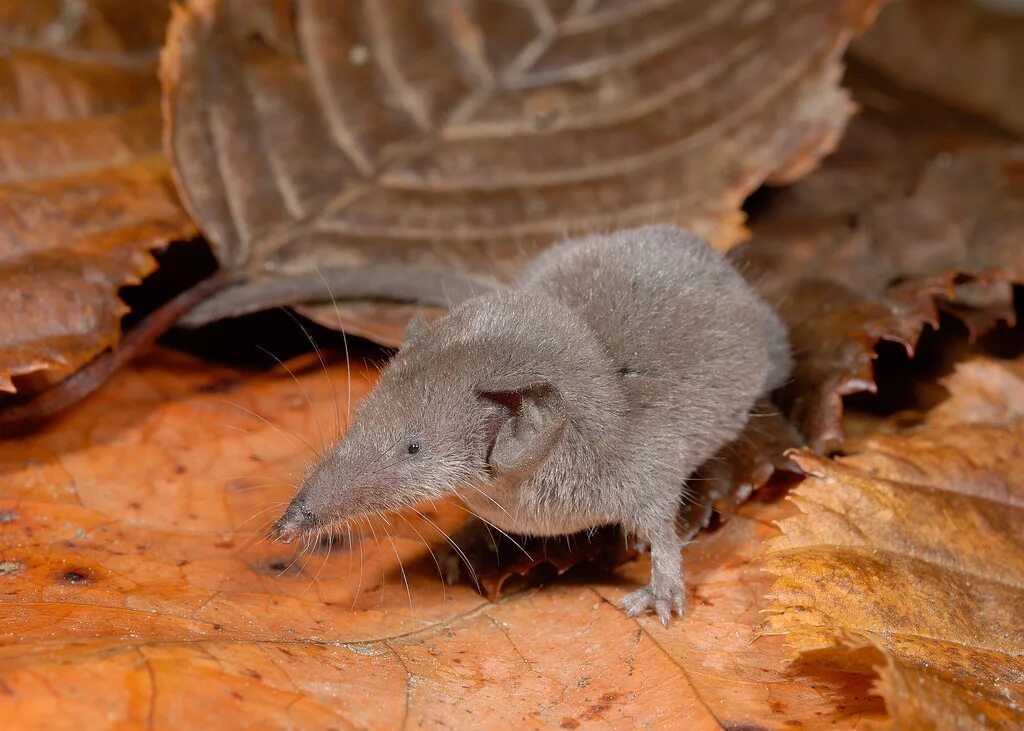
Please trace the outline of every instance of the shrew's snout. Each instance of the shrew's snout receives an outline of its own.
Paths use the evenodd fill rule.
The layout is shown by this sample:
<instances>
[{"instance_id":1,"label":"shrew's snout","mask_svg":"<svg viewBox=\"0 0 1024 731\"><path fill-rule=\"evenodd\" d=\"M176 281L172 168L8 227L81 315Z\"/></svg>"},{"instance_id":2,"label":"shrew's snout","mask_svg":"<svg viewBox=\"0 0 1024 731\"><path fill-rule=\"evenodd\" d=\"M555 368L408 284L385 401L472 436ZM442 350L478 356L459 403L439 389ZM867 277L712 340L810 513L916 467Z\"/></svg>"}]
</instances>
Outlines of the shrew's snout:
<instances>
[{"instance_id":1,"label":"shrew's snout","mask_svg":"<svg viewBox=\"0 0 1024 731\"><path fill-rule=\"evenodd\" d=\"M314 513L308 507L303 496L299 495L292 500L284 514L276 521L271 531L273 537L284 543L289 543L303 533L314 527L316 521Z\"/></svg>"}]
</instances>

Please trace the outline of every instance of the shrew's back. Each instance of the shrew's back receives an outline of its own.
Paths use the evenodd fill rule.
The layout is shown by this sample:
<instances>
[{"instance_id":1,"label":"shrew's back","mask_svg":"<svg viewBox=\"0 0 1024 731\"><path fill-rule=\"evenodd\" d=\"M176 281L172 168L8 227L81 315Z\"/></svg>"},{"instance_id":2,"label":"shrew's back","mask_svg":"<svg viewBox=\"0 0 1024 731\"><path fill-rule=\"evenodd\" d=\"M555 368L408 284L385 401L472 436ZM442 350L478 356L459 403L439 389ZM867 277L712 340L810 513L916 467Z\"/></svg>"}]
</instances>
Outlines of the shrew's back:
<instances>
[{"instance_id":1,"label":"shrew's back","mask_svg":"<svg viewBox=\"0 0 1024 731\"><path fill-rule=\"evenodd\" d=\"M644 406L683 410L696 417L694 428L715 431L727 424L700 423L704 413L712 423L726 402L737 407L725 420L742 422L757 397L780 384L790 367L786 330L773 311L757 296L723 256L698 237L672 226L652 226L570 241L548 250L524 272L520 283L525 290L537 288L569 305L595 332L621 373L636 380L634 389Z\"/></svg>"}]
</instances>

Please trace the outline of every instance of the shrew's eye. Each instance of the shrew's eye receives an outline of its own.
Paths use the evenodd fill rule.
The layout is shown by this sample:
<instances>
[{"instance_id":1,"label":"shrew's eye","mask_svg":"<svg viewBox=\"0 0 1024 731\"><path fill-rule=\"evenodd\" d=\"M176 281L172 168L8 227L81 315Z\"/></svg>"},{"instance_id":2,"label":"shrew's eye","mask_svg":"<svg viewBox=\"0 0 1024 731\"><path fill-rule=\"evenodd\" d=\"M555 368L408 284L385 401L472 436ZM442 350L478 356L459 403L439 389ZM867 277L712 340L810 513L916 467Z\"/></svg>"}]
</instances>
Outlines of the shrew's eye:
<instances>
[{"instance_id":1,"label":"shrew's eye","mask_svg":"<svg viewBox=\"0 0 1024 731\"><path fill-rule=\"evenodd\" d=\"M421 450L421 445L417 442L413 442L408 445L407 451L411 455L417 454Z\"/></svg>"}]
</instances>

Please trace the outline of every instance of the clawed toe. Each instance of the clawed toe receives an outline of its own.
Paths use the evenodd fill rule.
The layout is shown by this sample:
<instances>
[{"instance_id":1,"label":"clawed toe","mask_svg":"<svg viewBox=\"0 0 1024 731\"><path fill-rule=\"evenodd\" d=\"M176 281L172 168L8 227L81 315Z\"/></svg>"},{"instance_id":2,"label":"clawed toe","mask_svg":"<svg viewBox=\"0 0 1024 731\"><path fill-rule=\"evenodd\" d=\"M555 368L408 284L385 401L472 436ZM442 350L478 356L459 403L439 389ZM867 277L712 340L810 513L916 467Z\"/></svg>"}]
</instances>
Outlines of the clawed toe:
<instances>
[{"instance_id":1,"label":"clawed toe","mask_svg":"<svg viewBox=\"0 0 1024 731\"><path fill-rule=\"evenodd\" d=\"M439 564L442 574L443 579L447 585L452 586L456 584L459 580L461 575L461 562L458 556L452 553L446 553L441 556Z\"/></svg>"},{"instance_id":2,"label":"clawed toe","mask_svg":"<svg viewBox=\"0 0 1024 731\"><path fill-rule=\"evenodd\" d=\"M681 587L663 594L655 591L652 587L648 586L630 593L619 602L618 606L626 611L627 616L632 617L640 616L651 609L656 613L663 625L668 626L673 611L681 617L685 611L685 597Z\"/></svg>"}]
</instances>

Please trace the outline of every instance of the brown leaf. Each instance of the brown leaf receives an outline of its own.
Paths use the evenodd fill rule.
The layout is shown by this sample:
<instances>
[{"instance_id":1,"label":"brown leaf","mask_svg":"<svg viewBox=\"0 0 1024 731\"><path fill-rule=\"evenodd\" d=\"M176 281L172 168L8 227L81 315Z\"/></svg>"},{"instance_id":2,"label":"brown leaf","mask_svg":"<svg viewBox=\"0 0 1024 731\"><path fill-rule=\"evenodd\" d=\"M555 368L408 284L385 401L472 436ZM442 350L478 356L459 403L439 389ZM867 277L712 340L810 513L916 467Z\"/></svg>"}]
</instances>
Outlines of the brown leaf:
<instances>
[{"instance_id":1,"label":"brown leaf","mask_svg":"<svg viewBox=\"0 0 1024 731\"><path fill-rule=\"evenodd\" d=\"M653 618L630 620L610 603L647 579L647 558L621 567L617 576L582 574L490 604L467 586L442 587L431 555L446 545L431 525L411 513L334 545L303 552L261 540L263 526L292 491L291 470L310 452L300 441L317 445L336 430L335 403L345 412L346 393L335 394L317 364L290 363L297 380L284 371L255 376L207 365L159 350L117 374L104 391L31 437L0 443L0 711L9 727L28 730L76 723L81 726L210 727L235 718L270 727L417 727L584 728L601 723L617 727L786 728L795 719L815 718L847 728L880 714L863 677L823 670L813 683L781 665L786 650L776 637L751 644L768 578L753 558L785 506L749 502L721 529L695 541L684 550L691 595L688 617L666 629ZM442 505L422 511L450 534L461 519L462 511ZM371 387L373 369L355 368L352 388L355 402ZM330 364L330 378L340 383L345 365Z\"/></svg>"},{"instance_id":2,"label":"brown leaf","mask_svg":"<svg viewBox=\"0 0 1024 731\"><path fill-rule=\"evenodd\" d=\"M1021 69L1024 65L1024 15L1012 12L1006 2L1001 10L999 0L901 0L888 4L869 33L855 43L852 50L856 56L902 84L925 91L955 106L984 115L1019 133L1024 133L1024 96L1021 92ZM935 48L941 48L943 53L934 53Z\"/></svg>"},{"instance_id":3,"label":"brown leaf","mask_svg":"<svg viewBox=\"0 0 1024 731\"><path fill-rule=\"evenodd\" d=\"M912 355L924 327L938 327L940 312L948 312L966 323L973 337L984 333L1001 320L1014 321L1011 282L1024 282L1024 249L1019 243L1024 227L1024 148L1005 143L998 134L969 127L953 114L890 96L871 86L858 89L860 98L879 105L854 122L839 152L817 172L784 192L754 221L754 239L731 254L789 324L796 362L794 377L782 397L789 417L817 452L842 444L842 397L876 389L872 364L881 339L900 343Z\"/></svg>"},{"instance_id":4,"label":"brown leaf","mask_svg":"<svg viewBox=\"0 0 1024 731\"><path fill-rule=\"evenodd\" d=\"M993 409L991 372L1001 370L1001 389L1019 406L1024 399L1020 362L1007 368L982 360L964 365L947 384L953 394L949 408L918 430L867 439L849 456L832 461L802 451L794 458L812 477L790 494L804 514L781 521L783 536L774 541L765 566L779 576L773 587L769 632L783 634L805 662L875 670L894 728L1018 728L1024 721L1024 490L1020 445L1024 439L1024 424L1014 406L1000 414ZM966 422L951 423L951 413L966 413Z\"/></svg>"},{"instance_id":5,"label":"brown leaf","mask_svg":"<svg viewBox=\"0 0 1024 731\"><path fill-rule=\"evenodd\" d=\"M127 308L116 298L119 287L137 282L156 266L149 252L171 240L194 236L195 229L176 199L160 147L161 120L155 58L169 12L166 0L123 3L95 0L70 5L52 0L9 0L0 4L0 312L0 391L36 392L69 374L118 340L120 320Z\"/></svg>"},{"instance_id":6,"label":"brown leaf","mask_svg":"<svg viewBox=\"0 0 1024 731\"><path fill-rule=\"evenodd\" d=\"M188 321L196 324L274 304L325 301L330 288L342 299L411 300L439 306L513 275L528 254L567 233L657 220L682 222L725 248L743 236L739 202L764 180L794 181L835 145L851 107L837 84L838 58L850 37L874 16L879 0L836 0L811 4L788 0L772 7L755 0L709 3L690 0L637 4L448 3L399 0L377 3L193 0L173 20L162 68L167 114L167 146L181 193L224 264L238 272L239 282L192 313ZM379 333L362 317L360 331L395 345L393 326Z\"/></svg>"}]
</instances>

